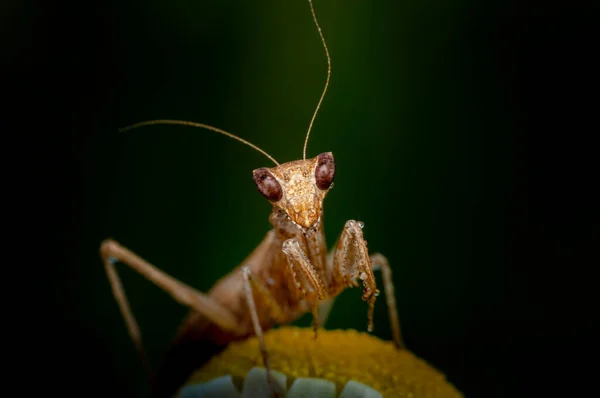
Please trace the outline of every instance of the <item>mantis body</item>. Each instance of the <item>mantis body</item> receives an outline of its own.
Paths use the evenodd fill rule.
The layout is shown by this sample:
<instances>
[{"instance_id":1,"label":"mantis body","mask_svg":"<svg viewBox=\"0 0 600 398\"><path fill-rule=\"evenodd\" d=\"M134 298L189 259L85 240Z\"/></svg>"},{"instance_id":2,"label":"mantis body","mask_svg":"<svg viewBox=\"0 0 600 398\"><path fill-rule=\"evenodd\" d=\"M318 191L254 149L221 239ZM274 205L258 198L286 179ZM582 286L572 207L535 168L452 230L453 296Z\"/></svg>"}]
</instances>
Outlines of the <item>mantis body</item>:
<instances>
[{"instance_id":1,"label":"mantis body","mask_svg":"<svg viewBox=\"0 0 600 398\"><path fill-rule=\"evenodd\" d=\"M303 159L280 164L264 151L243 139L211 126L191 122L171 120L158 120L143 122L127 127L121 131L153 124L181 124L208 129L229 136L258 150L274 162L276 167L255 169L253 175L258 191L274 206L269 218L272 228L259 245L235 270L218 281L208 293L203 293L172 277L112 239L102 242L100 252L113 292L132 338L151 377L155 396L171 396L190 375L192 371L208 359L212 353L232 341L254 335L258 337L263 361L269 375L270 370L268 352L263 340L263 332L275 325L293 322L306 312L312 312L315 337L319 325L325 323L334 298L347 287L362 287L362 299L368 303L368 329L372 332L374 304L379 293L373 271L381 269L394 342L397 348L403 348L397 312L391 270L386 258L380 254L369 254L363 234L363 223L353 220L347 221L333 250L328 253L322 220L324 199L331 188L336 174L335 160L331 152L322 153L311 159L306 159L306 147L311 128L328 86L331 69L329 53L315 14L312 0L308 1L326 53L329 67L326 84L310 124L304 147ZM126 264L166 291L177 301L192 309L179 329L161 370L154 376L143 351L140 331L130 308L115 267L117 262ZM273 386L276 393L279 386Z\"/></svg>"}]
</instances>

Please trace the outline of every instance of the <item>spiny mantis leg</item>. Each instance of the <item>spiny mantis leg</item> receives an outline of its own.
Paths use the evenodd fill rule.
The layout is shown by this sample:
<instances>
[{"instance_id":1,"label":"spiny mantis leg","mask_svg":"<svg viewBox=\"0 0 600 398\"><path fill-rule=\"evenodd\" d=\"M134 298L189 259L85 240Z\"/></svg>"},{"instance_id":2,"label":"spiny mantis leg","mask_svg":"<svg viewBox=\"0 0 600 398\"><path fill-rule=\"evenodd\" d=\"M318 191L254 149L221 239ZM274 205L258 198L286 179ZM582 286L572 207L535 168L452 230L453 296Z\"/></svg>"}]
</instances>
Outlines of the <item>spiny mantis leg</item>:
<instances>
[{"instance_id":1,"label":"spiny mantis leg","mask_svg":"<svg viewBox=\"0 0 600 398\"><path fill-rule=\"evenodd\" d=\"M252 289L253 286L257 293L269 308L270 316L276 321L284 319L282 309L262 283L253 276L248 266L243 266L242 271L244 282L244 291L251 317L255 334L258 340L270 387L275 396L284 396L286 391L285 387L279 385L278 381L271 375L268 353L264 341L262 328L260 323Z\"/></svg>"},{"instance_id":2,"label":"spiny mantis leg","mask_svg":"<svg viewBox=\"0 0 600 398\"><path fill-rule=\"evenodd\" d=\"M122 262L138 272L167 292L177 301L201 313L225 330L233 331L237 330L238 323L233 314L226 308L189 286L179 281L160 270L155 266L113 240L107 239L101 243L100 253L113 293L126 324L130 336L136 347L152 383L153 383L153 375L147 357L143 348L141 335L139 327L130 307L122 284L115 267L115 262Z\"/></svg>"},{"instance_id":3,"label":"spiny mantis leg","mask_svg":"<svg viewBox=\"0 0 600 398\"><path fill-rule=\"evenodd\" d=\"M399 321L396 302L394 285L393 283L392 272L386 257L379 253L371 254L371 259L373 267L373 270L381 270L384 285L384 289L390 324L392 331L392 335L395 346L399 349L403 349L405 347L401 336L400 322Z\"/></svg>"},{"instance_id":4,"label":"spiny mantis leg","mask_svg":"<svg viewBox=\"0 0 600 398\"><path fill-rule=\"evenodd\" d=\"M330 289L334 291L339 291L341 286L359 287L358 279L363 282L363 290L362 299L368 302L368 332L373 331L373 313L375 300L379 292L376 288L376 282L374 277L370 258L368 254L367 243L364 239L362 230L363 224L354 220L347 221L338 241L334 254L333 273Z\"/></svg>"},{"instance_id":5,"label":"spiny mantis leg","mask_svg":"<svg viewBox=\"0 0 600 398\"><path fill-rule=\"evenodd\" d=\"M324 327L327 321L330 314L335 301L336 296L330 296L319 305L318 312L318 319L320 326ZM334 254L334 250L331 250L328 254L326 260L327 268L329 269L328 265L333 263ZM331 289L328 290L331 292Z\"/></svg>"},{"instance_id":6,"label":"spiny mantis leg","mask_svg":"<svg viewBox=\"0 0 600 398\"><path fill-rule=\"evenodd\" d=\"M374 304L379 291L376 287L376 283L373 273L374 268L380 267L383 272L384 285L394 342L398 348L404 347L400 338L400 330L398 318L396 312L396 305L391 275L391 270L386 259L381 255L374 255L374 260L368 254L367 242L364 238L362 229L364 225L360 221L350 220L346 222L334 253L333 274L330 290L334 292L342 286L348 286L359 287L358 280L362 281L363 287L362 299L368 302L368 330L373 331L373 316ZM376 261L376 267L372 267L372 261Z\"/></svg>"},{"instance_id":7,"label":"spiny mantis leg","mask_svg":"<svg viewBox=\"0 0 600 398\"><path fill-rule=\"evenodd\" d=\"M392 331L392 335L395 346L399 349L406 348L401 337L401 330L397 310L396 301L392 276L392 272L386 257L379 253L370 255L372 264L373 271L382 271L382 276L384 284L384 288L388 310L388 314ZM324 326L325 324L335 301L335 297L330 297L319 306L319 323Z\"/></svg>"},{"instance_id":8,"label":"spiny mantis leg","mask_svg":"<svg viewBox=\"0 0 600 398\"><path fill-rule=\"evenodd\" d=\"M335 297L332 297L327 299L319 305L318 310L318 322L320 326L324 327L327 321L332 308L335 301Z\"/></svg>"},{"instance_id":9,"label":"spiny mantis leg","mask_svg":"<svg viewBox=\"0 0 600 398\"><path fill-rule=\"evenodd\" d=\"M326 300L327 293L322 280L319 275L311 264L306 254L301 248L297 240L293 239L288 239L283 243L282 250L286 255L293 279L296 286L304 296L307 302L312 304L313 322L313 327L316 339L319 325L318 309L319 307L319 300ZM300 270L300 275L297 274Z\"/></svg>"}]
</instances>

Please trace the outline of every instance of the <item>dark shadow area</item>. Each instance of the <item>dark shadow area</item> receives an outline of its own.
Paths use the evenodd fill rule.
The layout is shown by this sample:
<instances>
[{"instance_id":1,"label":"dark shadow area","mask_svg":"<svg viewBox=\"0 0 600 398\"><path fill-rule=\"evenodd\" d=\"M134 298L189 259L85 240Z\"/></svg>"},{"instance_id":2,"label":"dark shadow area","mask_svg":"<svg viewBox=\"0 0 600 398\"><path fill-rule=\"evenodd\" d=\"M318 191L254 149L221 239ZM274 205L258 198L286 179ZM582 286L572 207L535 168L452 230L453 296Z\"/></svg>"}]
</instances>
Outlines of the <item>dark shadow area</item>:
<instances>
[{"instance_id":1,"label":"dark shadow area","mask_svg":"<svg viewBox=\"0 0 600 398\"><path fill-rule=\"evenodd\" d=\"M413 351L442 371L468 397L579 395L593 386L597 353L598 292L595 271L600 263L600 197L598 193L599 71L597 2L452 2L315 0L333 59L332 87L315 124L309 156L332 149L339 167L336 185L326 202L327 239L332 245L347 219L363 219L370 249L386 254L392 266L406 343ZM146 3L126 1L6 5L2 16L4 93L8 99L2 131L25 142L4 146L21 183L33 191L21 214L27 218L13 235L32 244L21 252L42 257L18 263L27 275L19 280L42 285L40 300L21 311L27 321L19 333L31 351L31 378L63 395L144 396L147 387L142 368L127 335L98 256L100 240L112 236L168 272L203 291L234 268L267 233L269 207L252 186L251 170L268 165L264 158L233 141L208 133L160 127L121 137L115 129L144 119L168 117L193 120L222 127L260 145L282 162L296 158L325 77L325 61L304 0L239 2L153 1ZM156 367L186 310L137 275L121 267L122 275L152 360ZM327 327L365 329L366 311L356 289L339 298ZM376 336L390 338L383 299L376 309Z\"/></svg>"}]
</instances>

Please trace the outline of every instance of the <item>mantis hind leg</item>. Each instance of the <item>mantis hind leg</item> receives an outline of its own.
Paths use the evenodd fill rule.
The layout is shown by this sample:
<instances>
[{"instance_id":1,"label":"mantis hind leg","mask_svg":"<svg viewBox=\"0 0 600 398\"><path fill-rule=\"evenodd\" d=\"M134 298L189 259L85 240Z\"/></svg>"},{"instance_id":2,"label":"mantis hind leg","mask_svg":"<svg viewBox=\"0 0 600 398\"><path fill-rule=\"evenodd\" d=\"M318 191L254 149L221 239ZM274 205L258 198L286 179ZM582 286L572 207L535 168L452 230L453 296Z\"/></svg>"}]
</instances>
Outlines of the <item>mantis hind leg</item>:
<instances>
[{"instance_id":1,"label":"mantis hind leg","mask_svg":"<svg viewBox=\"0 0 600 398\"><path fill-rule=\"evenodd\" d=\"M108 239L101 243L100 253L113 293L125 322L130 336L138 352L149 378L153 390L157 388L153 372L143 346L141 333L137 322L132 312L121 281L116 270L115 263L122 262L141 274L167 292L178 302L189 307L205 316L224 330L235 331L237 327L237 319L229 310L202 293L170 276L115 241Z\"/></svg>"},{"instance_id":2,"label":"mantis hind leg","mask_svg":"<svg viewBox=\"0 0 600 398\"><path fill-rule=\"evenodd\" d=\"M381 270L388 313L393 339L397 348L403 348L404 344L402 340L400 325L396 303L395 292L392 275L392 272L386 257L379 253L371 254L371 259L373 266L373 270Z\"/></svg>"},{"instance_id":3,"label":"mantis hind leg","mask_svg":"<svg viewBox=\"0 0 600 398\"><path fill-rule=\"evenodd\" d=\"M285 396L286 386L281 386L277 380L273 377L270 366L268 352L264 343L263 332L259 319L258 313L254 298L253 287L255 292L267 306L271 318L276 321L283 319L283 313L281 308L266 288L252 274L248 266L244 266L242 270L244 282L244 292L251 318L255 334L258 340L264 365L266 369L267 379L273 396Z\"/></svg>"}]
</instances>

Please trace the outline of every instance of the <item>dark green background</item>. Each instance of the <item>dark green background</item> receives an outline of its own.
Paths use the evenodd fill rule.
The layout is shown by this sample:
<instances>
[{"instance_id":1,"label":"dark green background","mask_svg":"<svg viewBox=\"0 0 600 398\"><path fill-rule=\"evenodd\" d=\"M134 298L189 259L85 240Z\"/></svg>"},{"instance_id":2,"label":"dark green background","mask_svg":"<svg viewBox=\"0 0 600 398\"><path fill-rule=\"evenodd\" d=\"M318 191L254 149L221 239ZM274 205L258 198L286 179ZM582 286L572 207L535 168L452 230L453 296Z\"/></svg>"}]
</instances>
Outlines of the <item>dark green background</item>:
<instances>
[{"instance_id":1,"label":"dark green background","mask_svg":"<svg viewBox=\"0 0 600 398\"><path fill-rule=\"evenodd\" d=\"M590 138L598 129L597 6L523 2L355 0L315 0L315 6L332 55L333 74L329 91L313 129L307 155L333 151L338 167L335 187L326 199L325 226L330 245L347 219L362 219L370 249L386 254L393 268L400 316L408 348L443 371L468 396L495 397L539 388L568 379L557 367L566 364L581 375L579 356L596 348L590 327L596 317L596 282L589 274L598 264L597 151ZM40 198L53 202L44 215L52 219L50 236L59 238L59 252L52 262L51 321L44 323L42 344L53 351L44 360L68 359L71 366L52 381L91 385L92 394L111 396L142 394L146 389L143 371L114 301L97 251L102 238L113 237L172 275L203 291L232 269L258 244L268 229L269 204L257 193L250 174L270 161L237 142L211 132L181 127L155 126L119 135L115 129L144 119L173 118L198 121L226 129L262 147L281 162L299 159L307 126L325 81L326 61L305 0L281 1L154 0L145 2L119 1L6 9L5 18L23 31L14 44L14 70L25 77L14 101L34 110L35 143L48 159L38 167L49 185ZM186 309L129 269L119 267L153 363L156 367ZM366 309L358 290L348 290L339 298L327 326L332 328L366 329ZM376 306L376 336L390 339L384 300Z\"/></svg>"}]
</instances>

